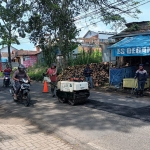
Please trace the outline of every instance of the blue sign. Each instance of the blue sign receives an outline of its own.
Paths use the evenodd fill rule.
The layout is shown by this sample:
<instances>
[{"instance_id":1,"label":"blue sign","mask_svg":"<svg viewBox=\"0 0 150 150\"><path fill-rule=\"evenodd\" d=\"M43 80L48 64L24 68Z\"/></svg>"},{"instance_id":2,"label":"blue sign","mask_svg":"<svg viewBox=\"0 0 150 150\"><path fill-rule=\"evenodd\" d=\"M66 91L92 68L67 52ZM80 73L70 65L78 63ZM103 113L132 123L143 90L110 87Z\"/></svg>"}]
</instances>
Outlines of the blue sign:
<instances>
[{"instance_id":1,"label":"blue sign","mask_svg":"<svg viewBox=\"0 0 150 150\"><path fill-rule=\"evenodd\" d=\"M141 36L127 37L120 41L116 43L109 47L107 48L111 50L112 50L114 56L149 56L150 54L150 35L146 35L148 36Z\"/></svg>"},{"instance_id":2,"label":"blue sign","mask_svg":"<svg viewBox=\"0 0 150 150\"><path fill-rule=\"evenodd\" d=\"M113 50L113 55L116 56L146 56L150 55L150 47L134 47L132 48L119 48L115 50Z\"/></svg>"},{"instance_id":3,"label":"blue sign","mask_svg":"<svg viewBox=\"0 0 150 150\"><path fill-rule=\"evenodd\" d=\"M1 62L7 62L9 61L5 58L1 58Z\"/></svg>"}]
</instances>

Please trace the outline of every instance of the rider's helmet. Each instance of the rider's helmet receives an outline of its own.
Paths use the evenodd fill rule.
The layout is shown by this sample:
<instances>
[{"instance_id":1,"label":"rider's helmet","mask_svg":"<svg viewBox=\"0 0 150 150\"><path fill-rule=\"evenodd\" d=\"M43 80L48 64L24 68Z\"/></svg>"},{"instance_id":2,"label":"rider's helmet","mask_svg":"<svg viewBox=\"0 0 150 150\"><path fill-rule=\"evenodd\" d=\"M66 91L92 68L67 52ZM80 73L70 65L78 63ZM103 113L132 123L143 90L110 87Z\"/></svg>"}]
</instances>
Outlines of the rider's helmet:
<instances>
[{"instance_id":1,"label":"rider's helmet","mask_svg":"<svg viewBox=\"0 0 150 150\"><path fill-rule=\"evenodd\" d=\"M24 65L20 64L18 67L19 72L24 73L26 68L25 67Z\"/></svg>"},{"instance_id":2,"label":"rider's helmet","mask_svg":"<svg viewBox=\"0 0 150 150\"><path fill-rule=\"evenodd\" d=\"M54 63L52 63L51 66L51 68L56 68L56 64Z\"/></svg>"}]
</instances>

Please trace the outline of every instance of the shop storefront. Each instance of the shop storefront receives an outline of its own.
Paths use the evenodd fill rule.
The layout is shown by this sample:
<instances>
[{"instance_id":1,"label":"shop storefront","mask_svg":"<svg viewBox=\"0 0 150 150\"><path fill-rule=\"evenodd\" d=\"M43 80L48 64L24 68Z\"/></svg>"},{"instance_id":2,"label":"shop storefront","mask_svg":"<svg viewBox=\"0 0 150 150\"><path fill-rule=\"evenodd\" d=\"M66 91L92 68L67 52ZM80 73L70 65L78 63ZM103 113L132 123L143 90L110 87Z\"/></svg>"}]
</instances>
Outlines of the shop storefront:
<instances>
[{"instance_id":1,"label":"shop storefront","mask_svg":"<svg viewBox=\"0 0 150 150\"><path fill-rule=\"evenodd\" d=\"M146 69L149 74L150 72L150 35L144 35L146 36L138 35L140 36L127 37L123 39L117 43L109 47L108 49L112 51L113 56L115 56L119 58L122 58L122 63L127 63L130 65L127 67L123 67L110 69L110 84L114 85L118 85L122 84L124 86L122 87L132 88L133 86L134 79L133 78L135 74L135 71L138 69L138 65L142 63L143 65L144 63L144 68ZM148 88L150 85L150 81L148 78L148 83L145 88Z\"/></svg>"}]
</instances>

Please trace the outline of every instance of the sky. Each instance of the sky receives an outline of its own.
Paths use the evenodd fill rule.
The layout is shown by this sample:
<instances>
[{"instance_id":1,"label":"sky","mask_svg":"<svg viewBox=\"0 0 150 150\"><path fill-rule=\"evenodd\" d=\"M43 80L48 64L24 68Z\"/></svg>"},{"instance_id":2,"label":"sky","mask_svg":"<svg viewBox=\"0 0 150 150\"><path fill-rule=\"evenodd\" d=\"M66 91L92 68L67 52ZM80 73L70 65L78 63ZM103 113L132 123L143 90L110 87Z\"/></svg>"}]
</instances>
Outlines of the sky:
<instances>
[{"instance_id":1,"label":"sky","mask_svg":"<svg viewBox=\"0 0 150 150\"><path fill-rule=\"evenodd\" d=\"M95 31L95 32L99 31L112 32L116 32L114 31L109 27L111 26L106 26L104 23L100 22L95 25L91 25L86 27L86 25L87 25L91 24L89 22L85 22L85 20L83 20L81 21L76 23L77 28L80 29L81 27L85 27L83 28L82 28L79 34L79 37L83 37L87 32L89 30ZM139 17L138 19L134 19L128 16L126 16L126 19L127 23L132 22L149 21L150 21L150 14L149 16L150 11L149 10L150 6L150 2L146 4L139 7L139 9L143 12L137 16ZM15 45L17 44L11 45L17 49L31 50L35 50L35 46L31 43L30 42L30 41L27 36L26 38L22 39L20 39L20 45Z\"/></svg>"}]
</instances>

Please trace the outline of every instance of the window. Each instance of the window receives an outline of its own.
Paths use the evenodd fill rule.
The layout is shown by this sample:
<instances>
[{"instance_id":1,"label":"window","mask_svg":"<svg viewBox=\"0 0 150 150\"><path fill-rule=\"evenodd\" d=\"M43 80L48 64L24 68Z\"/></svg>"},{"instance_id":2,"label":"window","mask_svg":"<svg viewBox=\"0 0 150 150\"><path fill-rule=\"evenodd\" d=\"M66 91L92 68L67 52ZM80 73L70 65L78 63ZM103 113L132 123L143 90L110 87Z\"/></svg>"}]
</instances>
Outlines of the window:
<instances>
[{"instance_id":1,"label":"window","mask_svg":"<svg viewBox=\"0 0 150 150\"><path fill-rule=\"evenodd\" d=\"M23 56L23 61L29 60L30 58L30 56Z\"/></svg>"}]
</instances>

